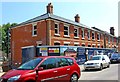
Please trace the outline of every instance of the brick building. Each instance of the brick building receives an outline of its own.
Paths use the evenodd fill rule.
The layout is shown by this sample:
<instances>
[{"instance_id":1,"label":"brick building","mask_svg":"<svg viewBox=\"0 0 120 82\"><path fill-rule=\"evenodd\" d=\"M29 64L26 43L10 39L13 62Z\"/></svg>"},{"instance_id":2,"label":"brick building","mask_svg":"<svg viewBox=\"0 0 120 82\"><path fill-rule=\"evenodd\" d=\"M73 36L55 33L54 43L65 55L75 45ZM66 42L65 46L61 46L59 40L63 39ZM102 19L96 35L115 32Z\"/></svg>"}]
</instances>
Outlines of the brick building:
<instances>
[{"instance_id":1,"label":"brick building","mask_svg":"<svg viewBox=\"0 0 120 82\"><path fill-rule=\"evenodd\" d=\"M62 18L64 17L57 16L53 14L53 5L50 3L49 3L46 8L47 8L47 13L46 13L42 15L29 20L19 24L16 26L11 28L11 49L12 61L15 62L21 62L22 60L22 48L32 46L43 46L47 45L52 46L58 45L75 46L93 47L100 48L111 48L116 47L117 42L117 38L114 35L114 30L112 30L111 34L101 30L94 27L91 28L84 25L80 23L80 17L78 14L74 17L75 19L75 21L73 21L68 19ZM112 29L114 29L113 26ZM113 36L112 34L113 32Z\"/></svg>"}]
</instances>

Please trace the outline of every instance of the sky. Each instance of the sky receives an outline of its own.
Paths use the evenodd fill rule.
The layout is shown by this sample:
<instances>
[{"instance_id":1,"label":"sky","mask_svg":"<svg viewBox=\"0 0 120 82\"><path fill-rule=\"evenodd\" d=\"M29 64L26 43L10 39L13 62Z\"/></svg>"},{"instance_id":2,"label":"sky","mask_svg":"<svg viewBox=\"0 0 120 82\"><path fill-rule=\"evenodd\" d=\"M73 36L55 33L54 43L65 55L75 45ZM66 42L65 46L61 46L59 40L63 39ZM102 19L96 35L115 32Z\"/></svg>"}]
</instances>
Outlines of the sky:
<instances>
[{"instance_id":1,"label":"sky","mask_svg":"<svg viewBox=\"0 0 120 82\"><path fill-rule=\"evenodd\" d=\"M77 14L79 14L80 18L80 23L81 23L89 27L96 27L102 30L109 32L111 26L115 28L115 36L118 36L118 4L119 0L68 0L70 1L66 0L67 1L63 0L58 1L56 0L16 0L18 1L12 0L1 0L0 5L0 21L0 25L8 23L8 22L13 23L18 23L18 24L33 18L37 16L39 16L46 13L46 7L49 2L51 2L53 5L53 14L57 15L58 16L65 17L63 18L69 19L74 21L74 16Z\"/></svg>"}]
</instances>

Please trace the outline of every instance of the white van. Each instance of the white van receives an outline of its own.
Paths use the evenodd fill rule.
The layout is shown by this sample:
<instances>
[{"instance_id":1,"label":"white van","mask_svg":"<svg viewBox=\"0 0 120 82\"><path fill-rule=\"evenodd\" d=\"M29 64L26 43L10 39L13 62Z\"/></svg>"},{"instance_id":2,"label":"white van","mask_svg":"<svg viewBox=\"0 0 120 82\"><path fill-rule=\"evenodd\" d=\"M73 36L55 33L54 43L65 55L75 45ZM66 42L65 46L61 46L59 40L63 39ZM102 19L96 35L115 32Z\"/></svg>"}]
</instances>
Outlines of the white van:
<instances>
[{"instance_id":1,"label":"white van","mask_svg":"<svg viewBox=\"0 0 120 82\"><path fill-rule=\"evenodd\" d=\"M84 63L84 68L85 70L92 69L100 69L101 70L105 67L110 67L110 60L108 56L106 55L96 55L94 56L89 60Z\"/></svg>"}]
</instances>

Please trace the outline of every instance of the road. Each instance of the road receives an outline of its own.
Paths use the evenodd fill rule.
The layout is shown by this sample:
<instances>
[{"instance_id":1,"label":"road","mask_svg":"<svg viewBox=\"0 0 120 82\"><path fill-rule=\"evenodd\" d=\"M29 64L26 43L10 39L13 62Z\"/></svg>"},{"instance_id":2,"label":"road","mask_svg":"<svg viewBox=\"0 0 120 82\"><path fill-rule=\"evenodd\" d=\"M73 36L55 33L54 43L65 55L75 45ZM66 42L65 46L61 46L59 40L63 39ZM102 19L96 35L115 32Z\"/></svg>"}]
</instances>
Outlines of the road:
<instances>
[{"instance_id":1,"label":"road","mask_svg":"<svg viewBox=\"0 0 120 82\"><path fill-rule=\"evenodd\" d=\"M110 68L106 68L100 71L100 70L89 70L89 71L84 71L83 69L81 73L81 76L79 80L118 80L118 78L120 79L120 64L112 64L110 65ZM119 71L119 72L118 71ZM119 73L119 74L118 74Z\"/></svg>"}]
</instances>

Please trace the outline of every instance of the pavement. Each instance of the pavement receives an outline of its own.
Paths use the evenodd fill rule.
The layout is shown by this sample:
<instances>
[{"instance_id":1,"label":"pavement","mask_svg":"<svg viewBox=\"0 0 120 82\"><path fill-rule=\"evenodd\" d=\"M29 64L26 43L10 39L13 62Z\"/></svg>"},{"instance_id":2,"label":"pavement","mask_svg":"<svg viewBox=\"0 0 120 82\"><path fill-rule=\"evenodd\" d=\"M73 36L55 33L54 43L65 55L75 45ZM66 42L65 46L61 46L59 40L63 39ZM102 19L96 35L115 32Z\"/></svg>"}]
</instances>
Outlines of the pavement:
<instances>
[{"instance_id":1,"label":"pavement","mask_svg":"<svg viewBox=\"0 0 120 82\"><path fill-rule=\"evenodd\" d=\"M2 67L0 67L0 77L6 72L2 72ZM79 65L79 66L81 70L81 73L83 69L84 71L84 69L83 65Z\"/></svg>"}]
</instances>

